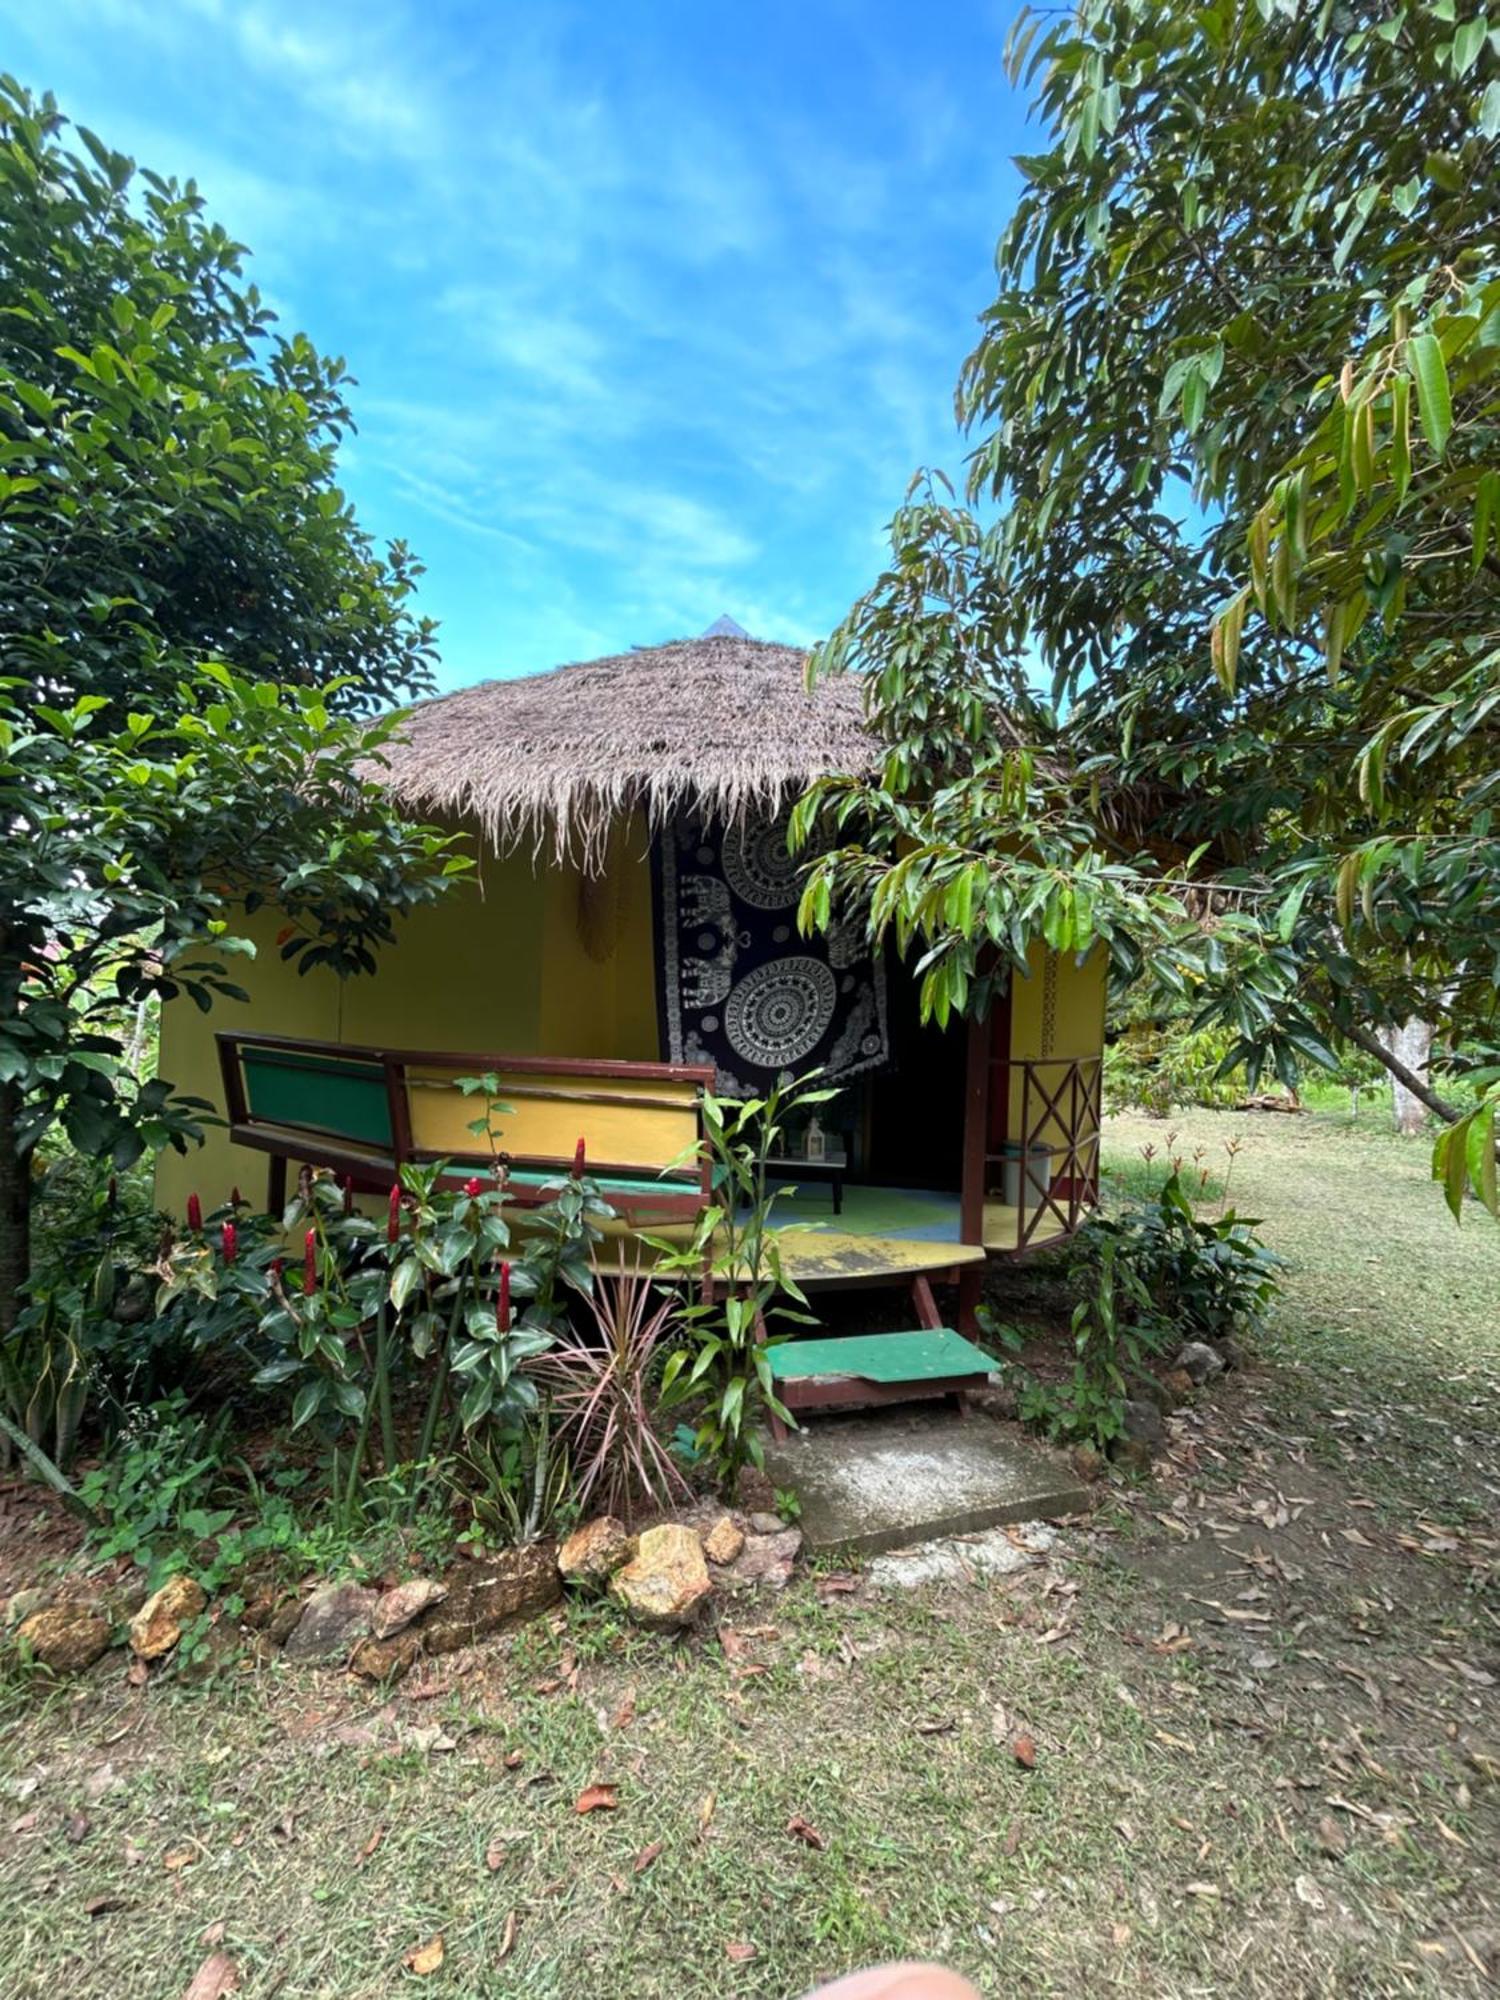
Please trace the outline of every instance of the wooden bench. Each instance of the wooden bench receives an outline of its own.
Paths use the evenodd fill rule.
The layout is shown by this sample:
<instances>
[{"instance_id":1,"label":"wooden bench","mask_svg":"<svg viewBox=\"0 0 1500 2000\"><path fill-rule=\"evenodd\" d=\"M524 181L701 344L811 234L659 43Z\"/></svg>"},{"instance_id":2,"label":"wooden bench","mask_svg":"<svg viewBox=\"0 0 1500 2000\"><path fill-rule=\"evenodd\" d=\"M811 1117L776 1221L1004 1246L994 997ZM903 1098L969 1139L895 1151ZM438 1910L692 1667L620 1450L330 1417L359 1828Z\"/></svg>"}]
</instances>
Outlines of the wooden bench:
<instances>
[{"instance_id":1,"label":"wooden bench","mask_svg":"<svg viewBox=\"0 0 1500 2000\"><path fill-rule=\"evenodd\" d=\"M572 1168L577 1142L584 1142L587 1171L618 1216L630 1226L693 1225L710 1199L710 1158L702 1142L701 1093L715 1078L708 1066L385 1049L222 1031L217 1038L231 1141L271 1155L267 1202L273 1212L284 1206L288 1161L329 1168L362 1192L382 1193L408 1162L450 1161L449 1180L463 1180L493 1164L488 1142L467 1128L485 1113L485 1096L460 1091L458 1078L493 1076L499 1155L507 1168L509 1198L522 1206L543 1206Z\"/></svg>"},{"instance_id":2,"label":"wooden bench","mask_svg":"<svg viewBox=\"0 0 1500 2000\"><path fill-rule=\"evenodd\" d=\"M913 1331L826 1339L798 1339L771 1346L767 1358L779 1401L791 1412L882 1406L954 1395L991 1375L995 1361L953 1330L938 1325ZM785 1425L773 1420L773 1434L778 1440L785 1435Z\"/></svg>"}]
</instances>

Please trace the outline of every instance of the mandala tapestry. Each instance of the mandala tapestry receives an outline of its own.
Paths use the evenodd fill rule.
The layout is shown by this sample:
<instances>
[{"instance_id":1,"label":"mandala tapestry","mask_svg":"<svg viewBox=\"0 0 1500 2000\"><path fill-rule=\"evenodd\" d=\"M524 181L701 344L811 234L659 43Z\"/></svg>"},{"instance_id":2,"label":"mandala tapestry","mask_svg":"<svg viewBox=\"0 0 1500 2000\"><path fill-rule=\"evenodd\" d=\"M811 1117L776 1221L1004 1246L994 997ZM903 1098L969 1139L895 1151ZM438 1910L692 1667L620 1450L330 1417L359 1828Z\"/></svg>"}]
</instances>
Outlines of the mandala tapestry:
<instances>
[{"instance_id":1,"label":"mandala tapestry","mask_svg":"<svg viewBox=\"0 0 1500 2000\"><path fill-rule=\"evenodd\" d=\"M787 852L785 815L773 821L757 820L721 825L686 816L664 829L653 845L662 1033L666 1060L713 1065L719 1091L732 1098L758 1094L777 1076L819 1068L831 1084L880 1066L889 1059L884 968L856 925L803 939L796 930L799 865Z\"/></svg>"}]
</instances>

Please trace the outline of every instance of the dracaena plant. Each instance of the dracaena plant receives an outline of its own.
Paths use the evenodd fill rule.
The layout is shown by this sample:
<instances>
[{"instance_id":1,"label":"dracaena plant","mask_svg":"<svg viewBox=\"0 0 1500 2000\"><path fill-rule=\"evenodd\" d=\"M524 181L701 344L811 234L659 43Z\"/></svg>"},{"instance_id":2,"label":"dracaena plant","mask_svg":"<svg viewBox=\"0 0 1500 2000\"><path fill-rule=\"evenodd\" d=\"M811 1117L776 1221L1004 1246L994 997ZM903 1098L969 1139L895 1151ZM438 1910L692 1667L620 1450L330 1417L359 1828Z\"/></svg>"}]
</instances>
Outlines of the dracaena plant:
<instances>
[{"instance_id":1,"label":"dracaena plant","mask_svg":"<svg viewBox=\"0 0 1500 2000\"><path fill-rule=\"evenodd\" d=\"M655 1429L651 1409L651 1384L662 1347L677 1332L680 1302L671 1290L656 1290L638 1266L599 1275L590 1301L592 1325L583 1331L567 1328L539 1371L550 1390L560 1438L570 1454L577 1504L630 1519L637 1512L687 1495L687 1486Z\"/></svg>"},{"instance_id":2,"label":"dracaena plant","mask_svg":"<svg viewBox=\"0 0 1500 2000\"><path fill-rule=\"evenodd\" d=\"M761 1465L764 1453L756 1422L763 1410L794 1422L776 1397L769 1361L770 1322L815 1324L803 1292L784 1267L773 1212L782 1191L768 1186L768 1164L780 1149L788 1119L836 1096L836 1091L816 1087L816 1071L799 1080L777 1079L763 1097L733 1103L706 1091L701 1104L704 1139L712 1155L714 1196L685 1245L649 1237L661 1276L698 1277L706 1268L711 1278L706 1294L683 1303L679 1314L689 1340L669 1357L663 1375L662 1408L697 1402L700 1412L693 1441L694 1456L710 1464L729 1493L746 1463Z\"/></svg>"}]
</instances>

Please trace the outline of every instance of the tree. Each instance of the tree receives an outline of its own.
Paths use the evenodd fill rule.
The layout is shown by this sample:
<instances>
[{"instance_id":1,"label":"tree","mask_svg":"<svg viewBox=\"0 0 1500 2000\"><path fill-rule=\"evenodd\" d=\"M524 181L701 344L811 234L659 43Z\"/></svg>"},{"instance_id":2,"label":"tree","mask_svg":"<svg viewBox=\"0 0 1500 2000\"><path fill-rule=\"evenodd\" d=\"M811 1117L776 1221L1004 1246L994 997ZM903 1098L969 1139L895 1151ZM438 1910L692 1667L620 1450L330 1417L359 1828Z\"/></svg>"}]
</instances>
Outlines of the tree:
<instances>
[{"instance_id":1,"label":"tree","mask_svg":"<svg viewBox=\"0 0 1500 2000\"><path fill-rule=\"evenodd\" d=\"M0 795L8 856L0 891L0 1315L11 1315L26 1271L31 1165L37 1146L57 1127L83 1152L125 1166L146 1148L193 1139L203 1110L158 1078L139 1086L121 1062L125 1014L143 999L187 993L202 1007L233 991L224 961L250 948L236 927L264 899L288 911L287 957L348 972L368 968L396 918L465 866L447 839L400 818L372 777L391 725L359 718L429 684L433 629L409 609L416 568L402 548L376 553L334 482L337 444L348 423L342 363L320 356L304 337L275 337L253 287L240 284L241 250L205 218L196 192L143 171L83 130L72 153L55 106L0 78Z\"/></svg>"},{"instance_id":2,"label":"tree","mask_svg":"<svg viewBox=\"0 0 1500 2000\"><path fill-rule=\"evenodd\" d=\"M1381 1032L1410 1018L1442 1018L1451 1036L1492 1044L1500 976L1500 546L1500 31L1456 18L1453 0L1370 0L1338 11L1293 0L1224 0L1194 9L1168 0L1083 0L1064 17L1021 16L1010 46L1011 75L1034 79L1047 148L1019 162L1028 182L998 247L999 291L959 382L959 412L974 434L969 500L997 508L971 559L989 655L1047 667L1060 717L1052 749L1097 787L1092 848L1158 876L1175 868L1234 890L1229 906L1142 955L1152 976L1190 984L1204 1018L1235 1030L1231 1060L1294 1075L1348 1040L1395 1069ZM899 678L906 704L933 705L952 665L924 647L907 590L923 559L906 522L893 565L824 654L874 667L877 691ZM935 966L958 965L983 899L972 894L927 931ZM933 796L910 840L950 844ZM982 787L985 762L955 740L952 769ZM827 886L874 893L852 864L832 863ZM1400 1076L1441 1117L1457 1114L1421 1077ZM998 836L988 844L992 876L1015 866ZM915 525L920 544L952 532L934 516Z\"/></svg>"}]
</instances>

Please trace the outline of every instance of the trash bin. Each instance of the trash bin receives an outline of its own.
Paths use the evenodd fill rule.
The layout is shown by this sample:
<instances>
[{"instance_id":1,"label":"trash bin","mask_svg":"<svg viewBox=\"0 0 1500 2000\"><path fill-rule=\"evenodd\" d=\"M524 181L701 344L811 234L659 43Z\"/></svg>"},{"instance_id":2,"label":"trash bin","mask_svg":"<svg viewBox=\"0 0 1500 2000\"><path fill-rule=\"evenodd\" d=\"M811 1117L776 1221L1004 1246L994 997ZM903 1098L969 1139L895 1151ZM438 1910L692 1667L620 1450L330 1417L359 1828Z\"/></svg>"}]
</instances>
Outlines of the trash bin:
<instances>
[{"instance_id":1,"label":"trash bin","mask_svg":"<svg viewBox=\"0 0 1500 2000\"><path fill-rule=\"evenodd\" d=\"M1011 1208L1035 1210L1046 1198L1052 1185L1054 1154L1050 1147L1038 1144L1023 1145L1009 1142L1001 1148L1001 1191L1003 1204Z\"/></svg>"}]
</instances>

